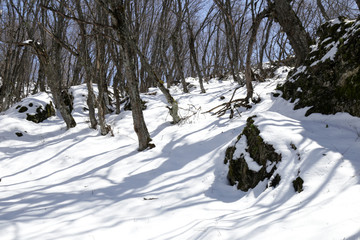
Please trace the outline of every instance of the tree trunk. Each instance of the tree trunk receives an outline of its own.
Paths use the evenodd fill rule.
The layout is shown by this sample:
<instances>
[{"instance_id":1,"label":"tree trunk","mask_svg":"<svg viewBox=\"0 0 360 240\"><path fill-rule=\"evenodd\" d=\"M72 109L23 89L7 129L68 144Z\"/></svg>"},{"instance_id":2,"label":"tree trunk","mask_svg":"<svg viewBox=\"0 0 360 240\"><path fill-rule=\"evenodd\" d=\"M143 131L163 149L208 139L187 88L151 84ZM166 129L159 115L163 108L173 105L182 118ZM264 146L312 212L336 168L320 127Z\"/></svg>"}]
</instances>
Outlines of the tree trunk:
<instances>
[{"instance_id":1,"label":"tree trunk","mask_svg":"<svg viewBox=\"0 0 360 240\"><path fill-rule=\"evenodd\" d=\"M322 15L326 21L329 21L330 19L326 12L322 3L321 0L317 0L317 5ZM358 0L359 1L360 3L360 0Z\"/></svg>"},{"instance_id":2,"label":"tree trunk","mask_svg":"<svg viewBox=\"0 0 360 240\"><path fill-rule=\"evenodd\" d=\"M192 31L193 30L189 28L188 30L189 34L189 44L190 54L193 61L192 61L195 66L195 68L197 75L199 79L200 89L201 89L201 93L206 93L205 89L203 85L203 78L201 70L198 62L197 57L195 46L195 39L194 35Z\"/></svg>"},{"instance_id":3,"label":"tree trunk","mask_svg":"<svg viewBox=\"0 0 360 240\"><path fill-rule=\"evenodd\" d=\"M359 11L360 9L360 0L356 0L356 4L357 4Z\"/></svg>"},{"instance_id":4,"label":"tree trunk","mask_svg":"<svg viewBox=\"0 0 360 240\"><path fill-rule=\"evenodd\" d=\"M138 88L138 82L135 74L134 53L126 43L126 48L122 50L124 50L124 60L127 79L128 93L130 98L132 110L134 129L138 137L139 146L138 148L139 152L148 148L151 141L150 135L146 126L142 110L142 106Z\"/></svg>"},{"instance_id":5,"label":"tree trunk","mask_svg":"<svg viewBox=\"0 0 360 240\"><path fill-rule=\"evenodd\" d=\"M183 64L181 61L180 53L178 45L178 38L177 34L171 36L172 44L173 49L174 53L175 62L180 79L183 89L184 94L189 92L187 87L184 75Z\"/></svg>"},{"instance_id":6,"label":"tree trunk","mask_svg":"<svg viewBox=\"0 0 360 240\"><path fill-rule=\"evenodd\" d=\"M134 41L131 37L130 32L128 28L129 24L126 18L125 6L126 2L122 4L113 4L111 14L112 14L114 27L117 31L122 48L123 52L125 72L127 80L128 92L131 101L134 129L138 137L139 146L137 150L142 151L150 147L154 147L155 145L150 143L151 141L150 135L146 126L142 110L142 106L139 91L138 85L138 81L136 75L136 70L135 61L136 53L133 44L136 45ZM99 2L103 4L100 0Z\"/></svg>"},{"instance_id":7,"label":"tree trunk","mask_svg":"<svg viewBox=\"0 0 360 240\"><path fill-rule=\"evenodd\" d=\"M310 50L309 46L311 43L311 39L309 35L305 30L301 22L291 7L288 0L274 0L273 11L274 20L278 22L281 26L283 30L286 34L295 53L296 59L296 64L297 66L301 65L304 61Z\"/></svg>"},{"instance_id":8,"label":"tree trunk","mask_svg":"<svg viewBox=\"0 0 360 240\"><path fill-rule=\"evenodd\" d=\"M85 24L80 21L76 22L78 23L80 31L81 41L79 45L79 55L78 57L84 68L85 72L85 80L88 92L87 103L89 111L90 127L93 129L97 129L97 122L95 114L95 104L96 106L95 100L96 98L93 90L92 81L92 64L88 49L88 43L86 35L87 35ZM81 5L79 0L77 1L76 2L76 8L79 15L80 19L84 19L84 18Z\"/></svg>"},{"instance_id":9,"label":"tree trunk","mask_svg":"<svg viewBox=\"0 0 360 240\"><path fill-rule=\"evenodd\" d=\"M268 21L265 29L266 33L265 36L265 40L261 47L261 50L259 56L259 66L261 75L264 76L263 62L264 58L264 53L266 49L268 42L271 29L273 21L272 19L268 19Z\"/></svg>"},{"instance_id":10,"label":"tree trunk","mask_svg":"<svg viewBox=\"0 0 360 240\"><path fill-rule=\"evenodd\" d=\"M253 46L256 41L256 37L258 29L262 19L266 16L268 12L267 9L257 15L253 22L251 30L251 34L248 45L248 48L246 60L246 67L245 72L246 82L247 94L246 99L247 101L253 97L253 85L252 87L253 76L251 66L251 58L253 51Z\"/></svg>"},{"instance_id":11,"label":"tree trunk","mask_svg":"<svg viewBox=\"0 0 360 240\"><path fill-rule=\"evenodd\" d=\"M180 79L183 89L184 94L189 92L187 86L185 79L184 73L183 64L181 60L180 53L179 39L182 38L181 32L181 28L183 17L182 7L181 2L180 0L177 1L178 4L178 8L176 14L176 21L174 30L171 36L172 45L175 59L175 61Z\"/></svg>"},{"instance_id":12,"label":"tree trunk","mask_svg":"<svg viewBox=\"0 0 360 240\"><path fill-rule=\"evenodd\" d=\"M106 91L107 93L106 78L106 66L105 49L106 45L105 38L100 34L102 33L100 29L97 29L98 34L96 36L96 72L95 74L98 87L98 100L97 98L98 115L100 130L101 135L107 135L110 130L110 126L107 125L105 116L107 112L107 105L106 100L107 96ZM106 16L102 7L99 4L97 7L98 10L97 15L97 21L101 23L106 23Z\"/></svg>"}]
</instances>

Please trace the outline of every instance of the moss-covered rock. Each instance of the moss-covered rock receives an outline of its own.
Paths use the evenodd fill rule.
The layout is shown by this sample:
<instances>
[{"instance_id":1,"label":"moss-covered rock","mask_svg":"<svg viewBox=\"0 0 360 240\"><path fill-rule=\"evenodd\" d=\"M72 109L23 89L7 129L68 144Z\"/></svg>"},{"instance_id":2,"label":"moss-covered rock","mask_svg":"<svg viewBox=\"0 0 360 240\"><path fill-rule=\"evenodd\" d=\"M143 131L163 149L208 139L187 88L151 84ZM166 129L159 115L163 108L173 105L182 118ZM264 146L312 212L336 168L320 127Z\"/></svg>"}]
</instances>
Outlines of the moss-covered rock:
<instances>
[{"instance_id":1,"label":"moss-covered rock","mask_svg":"<svg viewBox=\"0 0 360 240\"><path fill-rule=\"evenodd\" d=\"M129 98L128 98L125 103L124 106L124 110L127 111L131 111L132 109L131 102ZM142 110L146 110L147 108L146 104L147 102L141 99L141 102Z\"/></svg>"},{"instance_id":2,"label":"moss-covered rock","mask_svg":"<svg viewBox=\"0 0 360 240\"><path fill-rule=\"evenodd\" d=\"M15 133L18 137L22 137L23 135L23 133L19 132L15 132Z\"/></svg>"},{"instance_id":3,"label":"moss-covered rock","mask_svg":"<svg viewBox=\"0 0 360 240\"><path fill-rule=\"evenodd\" d=\"M278 174L276 174L274 178L273 178L269 184L269 187L276 187L278 184L279 186L279 184L281 180L281 176Z\"/></svg>"},{"instance_id":4,"label":"moss-covered rock","mask_svg":"<svg viewBox=\"0 0 360 240\"><path fill-rule=\"evenodd\" d=\"M32 115L31 114L27 114L27 118L25 118L29 121L36 122L34 123L39 123L43 121L52 116L55 116L55 112L56 113L53 105L51 101L50 102L50 103L45 106L45 109L42 108L42 106L39 106L36 110L36 114Z\"/></svg>"},{"instance_id":5,"label":"moss-covered rock","mask_svg":"<svg viewBox=\"0 0 360 240\"><path fill-rule=\"evenodd\" d=\"M318 38L303 66L298 67L289 73L287 82L278 88L283 92L282 97L293 102L298 99L293 109L311 107L305 114L307 116L313 113L332 114L339 112L347 112L355 116L360 116L360 24L360 20L351 21L341 17L340 18L330 21L321 26L317 32Z\"/></svg>"},{"instance_id":6,"label":"moss-covered rock","mask_svg":"<svg viewBox=\"0 0 360 240\"><path fill-rule=\"evenodd\" d=\"M304 181L301 177L297 177L293 182L293 186L295 191L299 193L303 191L303 185Z\"/></svg>"},{"instance_id":7,"label":"moss-covered rock","mask_svg":"<svg viewBox=\"0 0 360 240\"><path fill-rule=\"evenodd\" d=\"M29 110L28 109L26 106L21 106L18 111L19 113L23 113Z\"/></svg>"},{"instance_id":8,"label":"moss-covered rock","mask_svg":"<svg viewBox=\"0 0 360 240\"><path fill-rule=\"evenodd\" d=\"M254 123L254 116L247 119L247 123L242 133L238 137L234 145L230 146L226 151L224 163L229 165L229 171L227 177L231 185L237 185L238 190L246 191L257 186L259 182L270 178L276 170L276 164L281 161L281 155L275 152L275 149L269 144L264 142L260 135L260 131ZM247 148L236 150L238 143L242 138L246 138ZM247 161L248 155L260 167L256 170L249 166ZM238 156L235 156L236 151L240 153ZM277 178L279 182L281 178Z\"/></svg>"}]
</instances>

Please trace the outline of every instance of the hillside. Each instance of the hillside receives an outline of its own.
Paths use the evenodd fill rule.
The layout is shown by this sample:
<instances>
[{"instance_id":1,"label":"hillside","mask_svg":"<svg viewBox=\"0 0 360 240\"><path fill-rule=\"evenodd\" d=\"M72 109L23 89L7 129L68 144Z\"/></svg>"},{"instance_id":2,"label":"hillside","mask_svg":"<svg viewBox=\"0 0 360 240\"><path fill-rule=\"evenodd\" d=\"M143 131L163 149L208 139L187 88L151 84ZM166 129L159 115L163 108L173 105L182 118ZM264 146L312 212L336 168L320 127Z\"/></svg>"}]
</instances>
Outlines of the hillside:
<instances>
[{"instance_id":1,"label":"hillside","mask_svg":"<svg viewBox=\"0 0 360 240\"><path fill-rule=\"evenodd\" d=\"M123 111L118 115L113 114L106 116L113 129L114 136L101 136L98 131L89 130L86 108L86 89L85 85L75 86L71 90L74 96L74 117L78 125L68 131L58 114L38 124L25 120L26 112L19 113L15 106L0 115L0 200L0 235L2 240L19 239L57 239L241 239L347 239L354 240L360 238L360 122L358 118L342 112L332 115L313 114L307 117L303 116L308 108L293 110L294 104L272 95L277 85L284 82L290 68L282 67L276 71L275 77L255 85L255 92L263 100L248 110L240 108L241 116L236 113L234 119L229 119L229 114L219 117L204 112L230 99L236 85L231 79L220 81L212 78L205 86L207 93L201 94L196 79L186 79L194 85L189 94L183 94L180 88L174 87L170 90L181 108L181 115L187 119L177 125L171 125L164 96L156 89L150 90L157 95L141 95L148 104L144 114L155 148L141 152L137 152L137 140L132 128L131 112ZM225 149L234 142L245 126L247 118L256 115L254 120L264 141L272 145L282 158L275 171L282 176L279 186L266 188L268 182L264 181L254 189L243 192L230 185L227 179L228 168L224 163ZM19 105L26 106L33 105L28 111L34 111L40 104L44 106L51 100L47 94L41 93L23 100ZM295 192L292 182L298 175L304 180L304 190L300 193ZM243 87L236 92L235 98L245 97L247 91ZM15 133L23 133L19 138Z\"/></svg>"}]
</instances>

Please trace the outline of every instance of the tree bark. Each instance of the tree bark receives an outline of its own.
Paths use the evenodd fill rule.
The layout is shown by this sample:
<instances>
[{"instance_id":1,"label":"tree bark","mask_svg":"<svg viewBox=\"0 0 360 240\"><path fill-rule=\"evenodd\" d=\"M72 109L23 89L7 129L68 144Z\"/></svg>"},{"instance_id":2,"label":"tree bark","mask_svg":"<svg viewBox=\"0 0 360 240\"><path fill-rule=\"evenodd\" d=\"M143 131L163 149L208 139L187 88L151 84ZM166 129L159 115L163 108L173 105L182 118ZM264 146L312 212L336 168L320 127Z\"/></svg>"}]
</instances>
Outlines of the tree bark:
<instances>
[{"instance_id":1,"label":"tree bark","mask_svg":"<svg viewBox=\"0 0 360 240\"><path fill-rule=\"evenodd\" d=\"M132 44L135 44L131 38L129 29L128 28L129 24L127 20L126 21L125 3L120 3L116 4L113 4L110 13L112 14L114 27L117 31L122 48L124 57L124 61L125 71L127 79L128 93L131 101L134 129L138 137L138 141L139 145L138 150L142 151L150 147L154 147L156 145L150 144L151 140L150 135L146 126L142 110L142 106L139 91L138 85L138 81L136 77L136 70L135 61L136 53Z\"/></svg>"},{"instance_id":2,"label":"tree bark","mask_svg":"<svg viewBox=\"0 0 360 240\"><path fill-rule=\"evenodd\" d=\"M85 80L88 92L87 101L87 103L89 111L90 127L93 129L97 129L97 122L95 114L95 98L96 98L93 90L92 81L92 65L91 60L88 49L88 43L86 35L87 35L85 24L80 21L77 21L78 25L79 25L80 35L81 38L79 46L79 60L84 68L85 72ZM84 17L81 6L80 1L81 0L77 0L76 3L76 8L80 19L84 19Z\"/></svg>"},{"instance_id":3,"label":"tree bark","mask_svg":"<svg viewBox=\"0 0 360 240\"><path fill-rule=\"evenodd\" d=\"M203 78L201 70L198 62L197 57L195 46L195 38L193 32L194 31L190 28L188 29L189 35L189 44L190 54L193 61L192 61L195 66L195 68L197 75L199 79L200 89L201 89L201 93L206 93L205 89L203 85Z\"/></svg>"},{"instance_id":4,"label":"tree bark","mask_svg":"<svg viewBox=\"0 0 360 240\"><path fill-rule=\"evenodd\" d=\"M108 98L107 94L107 90L106 75L107 77L106 68L106 58L105 53L106 44L104 36L102 36L102 29L97 29L98 34L97 34L95 39L96 43L95 42L96 52L96 72L95 74L98 87L98 97L97 99L98 115L100 130L101 135L107 135L111 129L106 123L106 119L105 116L107 112L107 106L108 106L107 102ZM107 20L107 17L101 5L97 4L97 20L99 23L106 24Z\"/></svg>"},{"instance_id":5,"label":"tree bark","mask_svg":"<svg viewBox=\"0 0 360 240\"><path fill-rule=\"evenodd\" d=\"M253 51L253 46L256 41L256 37L258 29L262 19L268 14L268 10L266 8L265 10L258 14L254 20L252 26L251 30L251 34L248 45L248 48L246 60L246 67L245 71L246 83L247 92L246 101L247 101L253 97L253 85L252 87L253 76L251 66L251 58Z\"/></svg>"},{"instance_id":6,"label":"tree bark","mask_svg":"<svg viewBox=\"0 0 360 240\"><path fill-rule=\"evenodd\" d=\"M184 93L189 93L185 79L183 67L183 64L181 60L180 53L179 39L181 38L181 27L183 18L183 14L182 9L181 0L177 0L178 6L178 8L176 14L176 21L174 30L171 36L172 45L175 59L175 61L180 79L183 89Z\"/></svg>"},{"instance_id":7,"label":"tree bark","mask_svg":"<svg viewBox=\"0 0 360 240\"><path fill-rule=\"evenodd\" d=\"M317 5L322 15L326 21L329 21L330 19L326 12L322 3L321 0L317 0ZM358 0L359 1L360 3L360 0Z\"/></svg>"},{"instance_id":8,"label":"tree bark","mask_svg":"<svg viewBox=\"0 0 360 240\"><path fill-rule=\"evenodd\" d=\"M286 33L290 43L295 53L296 59L296 64L297 66L301 65L304 61L310 50L309 47L311 43L311 39L309 35L305 30L301 22L291 7L288 0L274 0L273 8L274 14L273 13L274 20L278 22L281 26L284 32Z\"/></svg>"},{"instance_id":9,"label":"tree bark","mask_svg":"<svg viewBox=\"0 0 360 240\"><path fill-rule=\"evenodd\" d=\"M147 149L150 145L151 140L150 135L146 126L142 110L142 106L139 92L138 87L138 82L135 73L135 67L134 58L135 54L127 44L124 44L125 46L123 50L124 52L124 58L125 70L127 78L128 93L130 98L132 110L134 129L138 137L139 146L138 149L140 151Z\"/></svg>"},{"instance_id":10,"label":"tree bark","mask_svg":"<svg viewBox=\"0 0 360 240\"><path fill-rule=\"evenodd\" d=\"M357 4L359 11L360 9L360 0L356 0L356 4Z\"/></svg>"}]
</instances>

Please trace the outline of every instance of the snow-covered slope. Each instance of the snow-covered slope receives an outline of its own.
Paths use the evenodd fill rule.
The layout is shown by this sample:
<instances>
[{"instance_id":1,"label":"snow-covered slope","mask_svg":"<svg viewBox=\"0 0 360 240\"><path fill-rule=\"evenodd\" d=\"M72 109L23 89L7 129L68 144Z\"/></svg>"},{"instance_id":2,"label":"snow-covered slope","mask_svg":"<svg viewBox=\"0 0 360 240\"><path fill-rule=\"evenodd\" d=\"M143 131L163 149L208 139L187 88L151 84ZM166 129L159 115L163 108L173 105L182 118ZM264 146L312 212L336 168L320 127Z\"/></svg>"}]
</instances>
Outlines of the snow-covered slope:
<instances>
[{"instance_id":1,"label":"snow-covered slope","mask_svg":"<svg viewBox=\"0 0 360 240\"><path fill-rule=\"evenodd\" d=\"M39 124L29 122L15 107L0 115L0 239L5 240L104 239L310 239L360 239L360 120L347 114L339 114L327 116L316 114L304 118L305 109L296 111L292 110L292 104L271 94L278 83L284 81L288 68L278 70L275 78L263 83L256 83L255 91L263 100L251 109L230 120L226 114L220 118L202 113L230 99L236 84L231 81L218 81L214 79L205 85L208 93L200 94L199 88L192 89L191 94L182 94L180 89L175 87L171 89L181 108L181 115L188 118L180 125L171 125L163 95L158 91L157 95L143 95L148 107L144 112L147 124L156 148L141 152L137 152L137 140L132 128L131 111L108 116L107 121L112 126L115 136L101 136L98 131L90 130L86 113L83 109L86 99L86 86L73 87L75 102L74 116L78 124L76 128L65 131L65 125L57 115ZM225 150L242 130L248 117L253 115L265 141L273 145L283 157L277 171L282 177L279 187L265 189L266 183L259 184L254 190L242 193L229 185L226 178L228 168L223 163ZM44 93L23 100L22 105L35 104L44 104L51 99ZM299 174L304 180L304 191L296 194L291 183ZM234 97L243 97L246 93L245 89L239 89ZM197 85L196 80L188 79L192 84ZM24 133L22 137L17 137L16 132ZM219 96L226 96L224 101Z\"/></svg>"}]
</instances>

